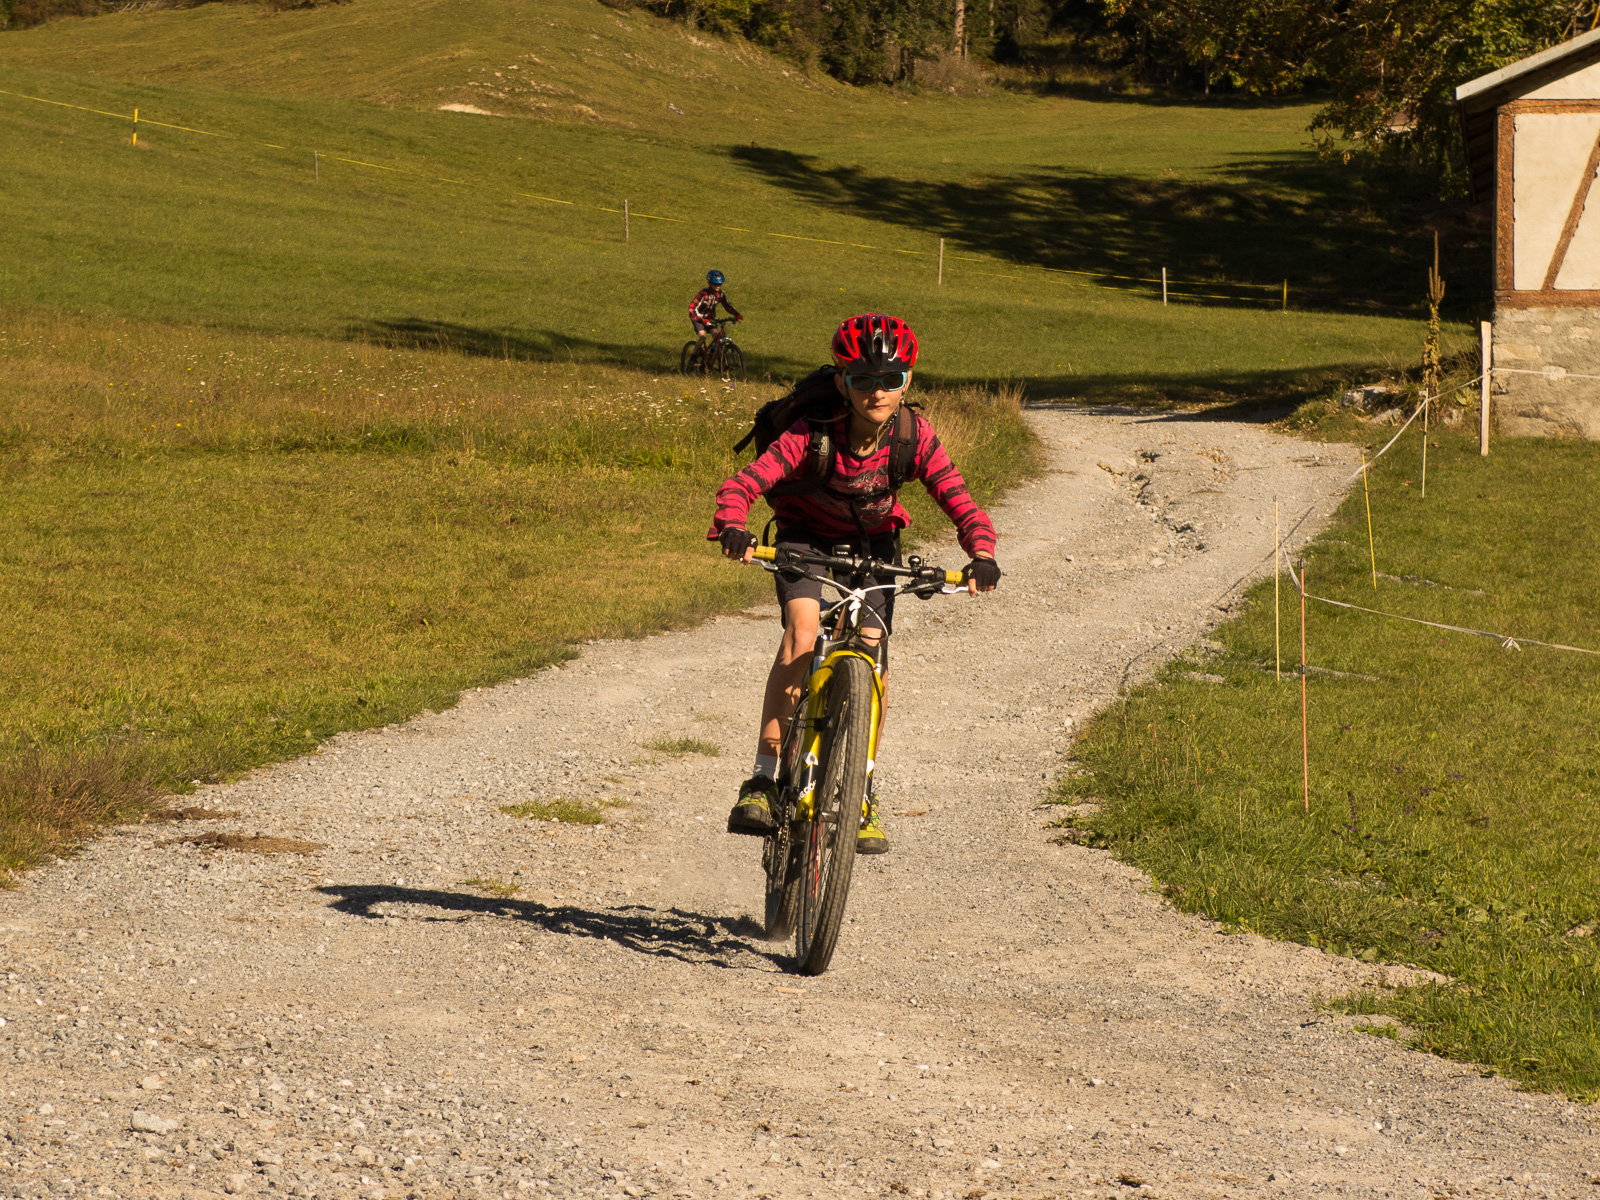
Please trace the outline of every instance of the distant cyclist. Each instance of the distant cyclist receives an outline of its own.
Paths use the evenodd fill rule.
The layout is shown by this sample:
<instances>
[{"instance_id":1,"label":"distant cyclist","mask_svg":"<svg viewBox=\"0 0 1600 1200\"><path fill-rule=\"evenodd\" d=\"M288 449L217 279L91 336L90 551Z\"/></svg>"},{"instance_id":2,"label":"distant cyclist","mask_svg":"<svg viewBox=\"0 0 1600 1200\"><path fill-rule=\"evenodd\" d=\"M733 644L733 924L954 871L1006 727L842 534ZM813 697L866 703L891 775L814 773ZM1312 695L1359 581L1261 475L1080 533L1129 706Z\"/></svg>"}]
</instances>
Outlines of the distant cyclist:
<instances>
[{"instance_id":1,"label":"distant cyclist","mask_svg":"<svg viewBox=\"0 0 1600 1200\"><path fill-rule=\"evenodd\" d=\"M700 342L704 346L708 335L713 338L719 338L722 334L713 323L719 303L737 321L742 321L742 316L727 298L723 290L725 276L721 271L713 269L707 272L707 286L696 293L690 303L689 312L691 323Z\"/></svg>"},{"instance_id":2,"label":"distant cyclist","mask_svg":"<svg viewBox=\"0 0 1600 1200\"><path fill-rule=\"evenodd\" d=\"M869 313L842 322L831 341L834 365L815 371L770 410L787 414L805 409L809 415L788 423L754 461L722 484L708 540L718 540L726 557L749 563L758 540L745 527L752 504L765 494L776 516L778 547L828 555L837 543L852 543L879 560L899 562L899 534L911 521L896 492L903 482L919 480L955 526L961 547L972 559L966 571L969 591L993 591L1002 573L993 558L997 535L988 516L977 504L927 418L902 404L919 348L911 327L895 317ZM764 835L772 831L781 731L795 708L820 624L821 583L812 579L787 577L781 572L774 575L783 621L783 636L767 682L753 776L743 784L727 825L730 833ZM888 848L869 774L867 807L857 841L857 853L883 854ZM893 592L871 591L863 632L874 643L892 630ZM893 583L893 579L875 578L873 584Z\"/></svg>"}]
</instances>

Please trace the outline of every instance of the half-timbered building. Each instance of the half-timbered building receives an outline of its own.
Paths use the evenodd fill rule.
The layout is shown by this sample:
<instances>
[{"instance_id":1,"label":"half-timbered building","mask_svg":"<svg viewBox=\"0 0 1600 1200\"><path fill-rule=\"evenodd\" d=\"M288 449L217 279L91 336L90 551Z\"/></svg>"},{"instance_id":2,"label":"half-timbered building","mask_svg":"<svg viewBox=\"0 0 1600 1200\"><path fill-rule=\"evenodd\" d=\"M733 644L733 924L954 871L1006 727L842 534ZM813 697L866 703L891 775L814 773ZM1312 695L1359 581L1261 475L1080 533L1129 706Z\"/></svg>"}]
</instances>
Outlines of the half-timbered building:
<instances>
[{"instance_id":1,"label":"half-timbered building","mask_svg":"<svg viewBox=\"0 0 1600 1200\"><path fill-rule=\"evenodd\" d=\"M1600 30L1595 30L1460 86L1455 93L1464 119L1469 173L1475 198L1493 202L1495 220L1493 353L1495 401L1502 433L1515 435L1576 436L1600 439L1600 188L1594 185L1600 166Z\"/></svg>"}]
</instances>

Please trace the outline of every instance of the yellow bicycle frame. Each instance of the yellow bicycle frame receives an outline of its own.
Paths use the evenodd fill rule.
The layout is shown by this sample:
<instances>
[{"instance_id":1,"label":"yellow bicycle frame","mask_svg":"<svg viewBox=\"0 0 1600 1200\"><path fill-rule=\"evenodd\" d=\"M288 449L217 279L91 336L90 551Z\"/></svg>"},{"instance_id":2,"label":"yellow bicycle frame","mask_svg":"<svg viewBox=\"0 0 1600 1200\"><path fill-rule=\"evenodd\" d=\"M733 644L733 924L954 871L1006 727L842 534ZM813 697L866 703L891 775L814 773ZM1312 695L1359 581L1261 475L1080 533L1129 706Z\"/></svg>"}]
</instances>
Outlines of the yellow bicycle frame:
<instances>
[{"instance_id":1,"label":"yellow bicycle frame","mask_svg":"<svg viewBox=\"0 0 1600 1200\"><path fill-rule=\"evenodd\" d=\"M843 641L825 655L822 661L806 680L806 702L805 737L799 766L804 780L791 780L791 784L799 788L795 814L796 821L813 820L816 771L820 763L821 723L826 713L829 686L837 663L847 656L860 657L869 663L873 682L868 765L869 777L875 763L882 723L884 687L877 657ZM752 558L769 562L776 561L777 549L771 546L757 546L753 550ZM944 584L955 586L965 582L962 572L945 571Z\"/></svg>"},{"instance_id":2,"label":"yellow bicycle frame","mask_svg":"<svg viewBox=\"0 0 1600 1200\"><path fill-rule=\"evenodd\" d=\"M883 682L875 656L848 645L840 645L825 656L822 663L807 679L807 707L802 762L807 778L796 802L795 819L802 821L812 821L817 768L820 762L822 722L826 714L829 686L838 663L848 657L859 657L868 663L873 683L871 705L868 770L870 774L875 762L883 709Z\"/></svg>"}]
</instances>

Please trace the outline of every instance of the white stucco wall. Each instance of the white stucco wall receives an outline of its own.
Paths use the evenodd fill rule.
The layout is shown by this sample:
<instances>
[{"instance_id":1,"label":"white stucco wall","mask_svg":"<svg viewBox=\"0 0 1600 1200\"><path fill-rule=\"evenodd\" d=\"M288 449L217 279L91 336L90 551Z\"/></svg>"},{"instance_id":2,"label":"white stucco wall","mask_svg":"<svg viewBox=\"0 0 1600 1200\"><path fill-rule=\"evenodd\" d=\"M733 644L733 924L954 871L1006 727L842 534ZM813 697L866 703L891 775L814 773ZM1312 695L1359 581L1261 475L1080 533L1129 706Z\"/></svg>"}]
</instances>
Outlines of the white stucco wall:
<instances>
[{"instance_id":1,"label":"white stucco wall","mask_svg":"<svg viewBox=\"0 0 1600 1200\"><path fill-rule=\"evenodd\" d=\"M1524 99L1579 99L1588 100L1600 98L1600 63L1596 63L1524 94Z\"/></svg>"},{"instance_id":2,"label":"white stucco wall","mask_svg":"<svg viewBox=\"0 0 1600 1200\"><path fill-rule=\"evenodd\" d=\"M1600 113L1517 114L1513 147L1513 287L1518 290L1540 290L1600 129ZM1600 278L1600 190L1593 192L1556 286L1577 287L1595 286L1564 281L1569 272L1572 279Z\"/></svg>"}]
</instances>

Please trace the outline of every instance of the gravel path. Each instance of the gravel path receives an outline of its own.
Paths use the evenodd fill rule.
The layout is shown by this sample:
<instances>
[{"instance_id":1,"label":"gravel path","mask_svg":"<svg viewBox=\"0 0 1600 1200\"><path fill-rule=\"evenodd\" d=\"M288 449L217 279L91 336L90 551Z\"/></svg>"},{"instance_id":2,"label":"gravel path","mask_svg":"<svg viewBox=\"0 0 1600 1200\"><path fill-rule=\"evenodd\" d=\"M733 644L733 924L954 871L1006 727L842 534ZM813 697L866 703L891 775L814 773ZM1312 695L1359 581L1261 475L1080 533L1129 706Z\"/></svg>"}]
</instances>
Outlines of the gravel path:
<instances>
[{"instance_id":1,"label":"gravel path","mask_svg":"<svg viewBox=\"0 0 1600 1200\"><path fill-rule=\"evenodd\" d=\"M1049 844L1042 801L1078 723L1139 671L1204 637L1243 578L1267 568L1274 494L1302 539L1331 507L1352 456L1241 423L1037 410L1051 470L996 510L1008 578L992 597L905 603L895 643L891 713L879 775L894 853L860 862L834 970L818 980L788 974L784 950L757 939L758 843L722 833L726 810L748 765L755 708L778 626L766 608L642 642L593 644L566 666L464 697L456 710L333 741L320 753L194 798L237 819L119 829L0 899L0 1195L424 1197L587 1196L944 1197L1592 1195L1583 1167L1595 1154L1589 1111L1355 1031L1313 1003L1374 976L1373 967L1221 929L1170 909L1139 874L1095 850ZM527 821L499 810L525 800L600 796L616 801L602 827ZM247 854L172 841L213 831L321 842L313 853ZM685 736L716 742L723 756L655 754L646 743Z\"/></svg>"}]
</instances>

